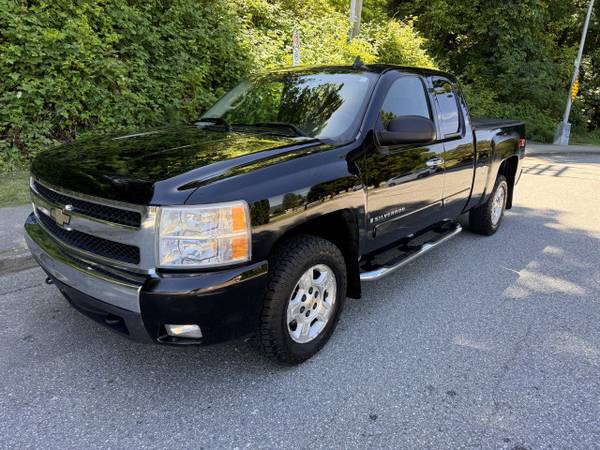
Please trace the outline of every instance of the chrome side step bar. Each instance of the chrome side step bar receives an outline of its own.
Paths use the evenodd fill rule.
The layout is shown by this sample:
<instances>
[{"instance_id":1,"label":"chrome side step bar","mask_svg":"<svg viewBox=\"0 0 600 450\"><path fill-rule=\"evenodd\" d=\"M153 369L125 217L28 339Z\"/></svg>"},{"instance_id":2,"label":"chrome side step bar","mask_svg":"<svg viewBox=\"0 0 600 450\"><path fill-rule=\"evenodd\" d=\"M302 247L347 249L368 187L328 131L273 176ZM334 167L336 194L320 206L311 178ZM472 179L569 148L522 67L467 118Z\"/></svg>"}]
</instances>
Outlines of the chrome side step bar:
<instances>
[{"instance_id":1,"label":"chrome side step bar","mask_svg":"<svg viewBox=\"0 0 600 450\"><path fill-rule=\"evenodd\" d=\"M449 240L462 232L462 228L460 224L456 224L455 228L449 231L438 238L427 242L421 245L405 256L392 260L380 267L375 268L374 270L362 272L360 275L360 280L365 282L378 280L392 273L423 255L439 245Z\"/></svg>"}]
</instances>

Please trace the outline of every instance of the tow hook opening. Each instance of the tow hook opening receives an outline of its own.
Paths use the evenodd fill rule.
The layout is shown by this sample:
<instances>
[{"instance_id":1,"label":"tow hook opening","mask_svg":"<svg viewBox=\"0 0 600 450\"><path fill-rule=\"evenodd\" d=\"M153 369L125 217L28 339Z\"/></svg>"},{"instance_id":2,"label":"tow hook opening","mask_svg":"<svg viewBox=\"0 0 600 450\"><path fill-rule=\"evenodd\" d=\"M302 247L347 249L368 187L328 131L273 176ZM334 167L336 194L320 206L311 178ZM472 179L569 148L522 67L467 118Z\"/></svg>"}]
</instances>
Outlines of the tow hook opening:
<instances>
[{"instance_id":1,"label":"tow hook opening","mask_svg":"<svg viewBox=\"0 0 600 450\"><path fill-rule=\"evenodd\" d=\"M52 278L48 276L47 278L46 276L45 283L48 285L53 285L54 283L53 279Z\"/></svg>"},{"instance_id":2,"label":"tow hook opening","mask_svg":"<svg viewBox=\"0 0 600 450\"><path fill-rule=\"evenodd\" d=\"M104 319L105 324L111 327L115 327L124 326L124 323L123 319L112 314L108 314Z\"/></svg>"}]
</instances>

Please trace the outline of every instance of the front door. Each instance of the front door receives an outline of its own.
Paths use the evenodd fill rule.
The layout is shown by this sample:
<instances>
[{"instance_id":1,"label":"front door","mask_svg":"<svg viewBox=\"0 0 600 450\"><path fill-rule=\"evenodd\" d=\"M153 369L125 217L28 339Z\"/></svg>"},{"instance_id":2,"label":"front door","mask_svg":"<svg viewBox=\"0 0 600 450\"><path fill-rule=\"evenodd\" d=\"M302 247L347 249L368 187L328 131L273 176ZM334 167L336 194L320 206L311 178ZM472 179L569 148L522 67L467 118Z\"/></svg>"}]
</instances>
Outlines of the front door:
<instances>
[{"instance_id":1,"label":"front door","mask_svg":"<svg viewBox=\"0 0 600 450\"><path fill-rule=\"evenodd\" d=\"M385 245L407 236L439 220L441 215L444 170L443 165L443 143L428 145L403 145L394 147L374 148L366 156L368 192L369 227L378 247ZM378 122L375 129L382 129L392 119L402 116L420 116L432 119L432 110L423 79L414 75L399 75L391 84L381 104Z\"/></svg>"}]
</instances>

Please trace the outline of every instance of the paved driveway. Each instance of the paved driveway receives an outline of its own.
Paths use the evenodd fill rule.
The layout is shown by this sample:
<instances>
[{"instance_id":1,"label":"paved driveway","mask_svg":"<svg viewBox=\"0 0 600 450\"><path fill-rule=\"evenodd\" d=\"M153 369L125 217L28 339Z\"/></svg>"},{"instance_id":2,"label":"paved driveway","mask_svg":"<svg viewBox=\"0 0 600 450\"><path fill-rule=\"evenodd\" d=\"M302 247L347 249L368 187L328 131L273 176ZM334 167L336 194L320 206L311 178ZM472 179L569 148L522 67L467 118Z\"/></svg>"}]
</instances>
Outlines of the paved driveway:
<instances>
[{"instance_id":1,"label":"paved driveway","mask_svg":"<svg viewBox=\"0 0 600 450\"><path fill-rule=\"evenodd\" d=\"M387 279L366 286L363 300L349 300L338 330L324 351L301 367L280 367L262 358L244 340L201 349L146 346L127 341L83 317L66 305L54 287L44 285L39 268L0 278L0 447L44 447L77 448L91 447L212 448L298 447L493 448L600 448L600 155L562 156L527 158L526 172L517 191L516 204L497 235L488 239L465 233Z\"/></svg>"}]
</instances>

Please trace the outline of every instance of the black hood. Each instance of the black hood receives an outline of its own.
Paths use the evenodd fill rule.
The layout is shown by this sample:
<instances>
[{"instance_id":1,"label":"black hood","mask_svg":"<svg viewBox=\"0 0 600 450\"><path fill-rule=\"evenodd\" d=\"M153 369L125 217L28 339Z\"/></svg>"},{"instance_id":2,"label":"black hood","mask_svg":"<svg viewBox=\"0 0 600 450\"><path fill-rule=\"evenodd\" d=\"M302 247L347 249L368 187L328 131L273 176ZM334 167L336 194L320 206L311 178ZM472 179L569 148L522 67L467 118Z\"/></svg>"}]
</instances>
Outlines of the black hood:
<instances>
[{"instance_id":1,"label":"black hood","mask_svg":"<svg viewBox=\"0 0 600 450\"><path fill-rule=\"evenodd\" d=\"M199 181L205 180L240 166L319 144L317 140L258 133L243 133L228 131L212 131L193 126L160 129L125 135L114 135L68 144L41 152L32 162L32 173L34 177L57 187L94 196L138 204L167 204L184 203Z\"/></svg>"}]
</instances>

